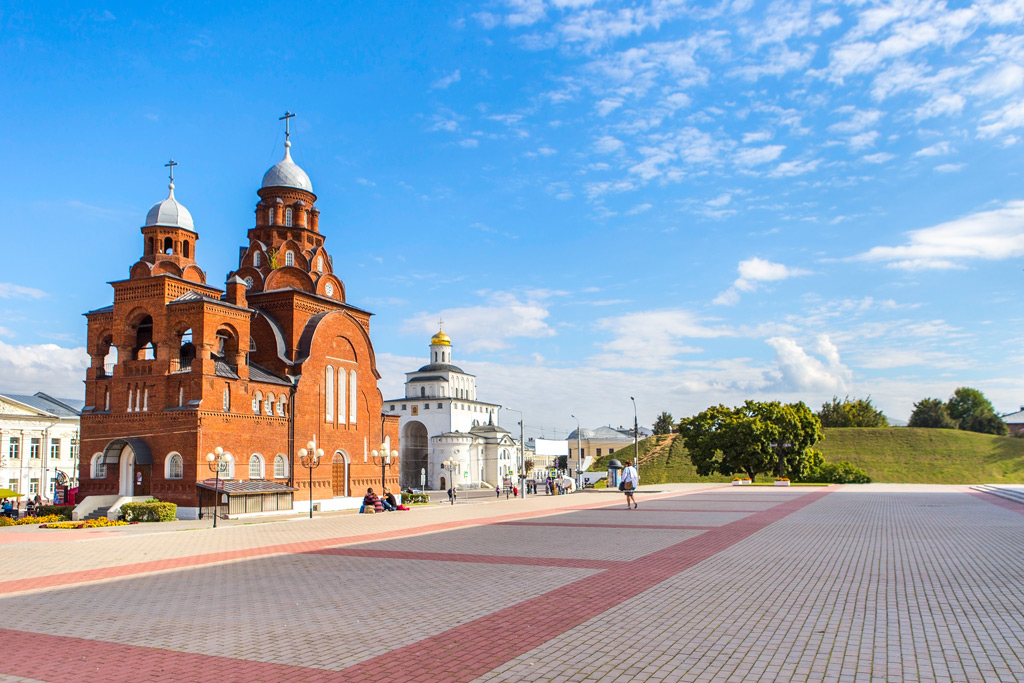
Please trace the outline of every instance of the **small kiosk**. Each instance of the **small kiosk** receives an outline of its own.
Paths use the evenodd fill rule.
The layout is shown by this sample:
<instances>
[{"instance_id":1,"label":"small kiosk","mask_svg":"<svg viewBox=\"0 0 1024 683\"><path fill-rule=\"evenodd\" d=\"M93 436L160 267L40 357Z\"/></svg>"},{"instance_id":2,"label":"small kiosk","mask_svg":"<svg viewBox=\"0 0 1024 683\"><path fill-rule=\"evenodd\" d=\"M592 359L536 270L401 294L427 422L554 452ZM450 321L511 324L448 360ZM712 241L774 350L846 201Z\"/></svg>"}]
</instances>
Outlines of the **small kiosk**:
<instances>
[{"instance_id":1,"label":"small kiosk","mask_svg":"<svg viewBox=\"0 0 1024 683\"><path fill-rule=\"evenodd\" d=\"M618 488L621 481L621 471L625 468L620 461L616 459L611 459L608 464L608 488Z\"/></svg>"}]
</instances>

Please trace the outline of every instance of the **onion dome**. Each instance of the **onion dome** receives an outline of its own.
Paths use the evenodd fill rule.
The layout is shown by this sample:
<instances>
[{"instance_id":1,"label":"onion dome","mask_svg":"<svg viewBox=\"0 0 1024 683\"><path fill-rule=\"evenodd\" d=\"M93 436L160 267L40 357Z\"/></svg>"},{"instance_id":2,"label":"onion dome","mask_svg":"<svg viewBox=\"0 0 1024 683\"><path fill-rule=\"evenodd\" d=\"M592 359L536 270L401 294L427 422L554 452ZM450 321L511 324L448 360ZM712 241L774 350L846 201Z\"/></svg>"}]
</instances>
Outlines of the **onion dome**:
<instances>
[{"instance_id":1,"label":"onion dome","mask_svg":"<svg viewBox=\"0 0 1024 683\"><path fill-rule=\"evenodd\" d=\"M147 213L145 228L154 226L183 228L194 232L194 223L190 213L174 196L174 185L172 181L169 185L169 194L167 198L153 205Z\"/></svg>"},{"instance_id":2,"label":"onion dome","mask_svg":"<svg viewBox=\"0 0 1024 683\"><path fill-rule=\"evenodd\" d=\"M268 170L263 177L261 188L280 187L287 187L296 188L313 193L311 182L307 174L297 165L293 161L290 155L290 141L286 141L284 158Z\"/></svg>"},{"instance_id":3,"label":"onion dome","mask_svg":"<svg viewBox=\"0 0 1024 683\"><path fill-rule=\"evenodd\" d=\"M430 341L430 345L451 345L451 341L449 337L442 331L440 331L432 337Z\"/></svg>"}]
</instances>

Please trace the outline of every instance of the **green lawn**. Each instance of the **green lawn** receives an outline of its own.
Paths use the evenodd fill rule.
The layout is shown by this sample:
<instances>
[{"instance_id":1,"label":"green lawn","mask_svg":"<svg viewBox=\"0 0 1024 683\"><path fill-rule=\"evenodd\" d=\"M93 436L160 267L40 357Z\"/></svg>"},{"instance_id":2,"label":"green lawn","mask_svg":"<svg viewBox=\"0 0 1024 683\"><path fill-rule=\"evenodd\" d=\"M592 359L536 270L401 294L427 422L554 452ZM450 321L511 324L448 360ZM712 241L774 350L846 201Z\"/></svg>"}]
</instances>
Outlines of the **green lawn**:
<instances>
[{"instance_id":1,"label":"green lawn","mask_svg":"<svg viewBox=\"0 0 1024 683\"><path fill-rule=\"evenodd\" d=\"M959 484L996 483L1024 483L1024 439L986 435L956 430L896 428L852 428L848 429L825 429L825 439L817 445L829 462L847 460L865 469L873 482ZM642 485L675 482L730 482L732 478L723 476L698 477L681 440L677 439L664 457L657 458L640 468ZM654 437L640 442L639 447L642 461L645 454L665 437ZM618 457L614 454L599 459L592 470L606 469L609 458ZM632 459L632 447L619 458ZM758 481L766 482L771 479L770 475L761 474Z\"/></svg>"}]
</instances>

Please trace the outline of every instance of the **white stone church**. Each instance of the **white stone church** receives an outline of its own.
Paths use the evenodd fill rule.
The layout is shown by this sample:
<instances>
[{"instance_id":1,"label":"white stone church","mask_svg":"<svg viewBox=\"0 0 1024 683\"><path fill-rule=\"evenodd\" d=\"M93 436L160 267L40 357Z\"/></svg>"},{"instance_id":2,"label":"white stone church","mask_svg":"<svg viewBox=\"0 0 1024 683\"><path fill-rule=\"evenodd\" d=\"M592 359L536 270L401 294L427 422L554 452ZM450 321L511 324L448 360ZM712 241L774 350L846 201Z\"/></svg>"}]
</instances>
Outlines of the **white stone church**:
<instances>
[{"instance_id":1,"label":"white stone church","mask_svg":"<svg viewBox=\"0 0 1024 683\"><path fill-rule=\"evenodd\" d=\"M503 478L518 471L519 442L509 432L498 425L500 405L477 400L476 377L452 364L452 341L442 330L430 339L430 355L428 364L407 375L404 398L385 400L384 411L400 416L400 480L403 487L438 489L445 490L453 484L460 488L474 488L499 485ZM453 474L441 464L450 459L458 462Z\"/></svg>"}]
</instances>

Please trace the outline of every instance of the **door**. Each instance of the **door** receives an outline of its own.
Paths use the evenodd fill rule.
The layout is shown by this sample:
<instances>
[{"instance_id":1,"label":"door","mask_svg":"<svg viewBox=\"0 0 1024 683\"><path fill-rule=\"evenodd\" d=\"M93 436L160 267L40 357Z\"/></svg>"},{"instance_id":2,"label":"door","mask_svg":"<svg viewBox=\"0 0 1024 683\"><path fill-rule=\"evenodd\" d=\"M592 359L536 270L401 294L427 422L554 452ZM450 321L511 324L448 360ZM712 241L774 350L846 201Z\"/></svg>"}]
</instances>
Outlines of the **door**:
<instances>
[{"instance_id":1,"label":"door","mask_svg":"<svg viewBox=\"0 0 1024 683\"><path fill-rule=\"evenodd\" d=\"M337 451L332 458L332 491L334 496L348 496L348 467L349 465L347 457L344 453Z\"/></svg>"}]
</instances>

